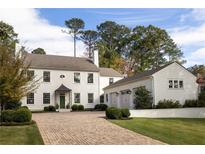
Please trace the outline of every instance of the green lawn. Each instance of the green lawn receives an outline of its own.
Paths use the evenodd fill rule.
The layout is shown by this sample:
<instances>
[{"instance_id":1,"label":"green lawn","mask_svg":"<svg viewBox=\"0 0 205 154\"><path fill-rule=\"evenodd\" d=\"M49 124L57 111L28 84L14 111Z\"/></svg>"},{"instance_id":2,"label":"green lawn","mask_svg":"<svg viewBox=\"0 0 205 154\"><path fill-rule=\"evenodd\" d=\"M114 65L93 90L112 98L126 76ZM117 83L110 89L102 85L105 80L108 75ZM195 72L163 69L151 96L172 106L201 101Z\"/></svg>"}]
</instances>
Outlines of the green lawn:
<instances>
[{"instance_id":1,"label":"green lawn","mask_svg":"<svg viewBox=\"0 0 205 154\"><path fill-rule=\"evenodd\" d=\"M173 144L177 145L182 144L205 144L205 119L195 119L175 118L159 118L161 119L153 118L134 118L130 120L110 120L111 122L128 129L138 133L142 134L169 144Z\"/></svg>"},{"instance_id":2,"label":"green lawn","mask_svg":"<svg viewBox=\"0 0 205 154\"><path fill-rule=\"evenodd\" d=\"M34 123L35 124L20 126L0 126L0 145L40 145L44 144L41 136L36 124Z\"/></svg>"}]
</instances>

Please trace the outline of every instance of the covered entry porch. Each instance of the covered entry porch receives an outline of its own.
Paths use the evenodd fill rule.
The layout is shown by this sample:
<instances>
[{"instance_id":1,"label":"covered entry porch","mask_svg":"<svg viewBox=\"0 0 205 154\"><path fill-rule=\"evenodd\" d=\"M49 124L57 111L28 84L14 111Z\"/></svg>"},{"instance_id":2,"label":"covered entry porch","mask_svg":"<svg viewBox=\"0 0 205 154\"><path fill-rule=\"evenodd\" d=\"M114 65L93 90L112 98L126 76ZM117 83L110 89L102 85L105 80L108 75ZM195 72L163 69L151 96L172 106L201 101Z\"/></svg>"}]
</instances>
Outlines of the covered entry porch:
<instances>
[{"instance_id":1,"label":"covered entry porch","mask_svg":"<svg viewBox=\"0 0 205 154\"><path fill-rule=\"evenodd\" d=\"M72 100L72 90L68 88L64 85L62 84L60 87L55 90L55 104L58 104L59 105L59 109L69 109L71 108Z\"/></svg>"}]
</instances>

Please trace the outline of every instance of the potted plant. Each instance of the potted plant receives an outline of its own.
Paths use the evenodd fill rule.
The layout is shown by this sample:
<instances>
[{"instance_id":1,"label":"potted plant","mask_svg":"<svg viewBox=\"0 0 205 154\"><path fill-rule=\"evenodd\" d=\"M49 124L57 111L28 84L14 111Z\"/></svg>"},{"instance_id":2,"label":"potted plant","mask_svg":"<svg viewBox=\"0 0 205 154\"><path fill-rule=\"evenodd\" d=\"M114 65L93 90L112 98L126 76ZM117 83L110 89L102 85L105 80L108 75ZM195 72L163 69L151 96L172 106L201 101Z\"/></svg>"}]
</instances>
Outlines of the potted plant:
<instances>
[{"instance_id":1,"label":"potted plant","mask_svg":"<svg viewBox=\"0 0 205 154\"><path fill-rule=\"evenodd\" d=\"M55 106L56 110L59 110L59 104L57 102Z\"/></svg>"},{"instance_id":2,"label":"potted plant","mask_svg":"<svg viewBox=\"0 0 205 154\"><path fill-rule=\"evenodd\" d=\"M66 109L70 109L70 103L67 103L66 108Z\"/></svg>"}]
</instances>

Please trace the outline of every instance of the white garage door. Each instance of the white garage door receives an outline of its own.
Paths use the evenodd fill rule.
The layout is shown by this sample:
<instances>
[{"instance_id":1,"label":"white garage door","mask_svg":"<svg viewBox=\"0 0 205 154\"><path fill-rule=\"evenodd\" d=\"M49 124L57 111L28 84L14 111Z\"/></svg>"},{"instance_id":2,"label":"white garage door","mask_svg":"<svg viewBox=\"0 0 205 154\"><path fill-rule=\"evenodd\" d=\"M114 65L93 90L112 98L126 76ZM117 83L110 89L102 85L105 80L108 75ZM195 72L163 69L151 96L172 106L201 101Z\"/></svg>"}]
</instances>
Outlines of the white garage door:
<instances>
[{"instance_id":1,"label":"white garage door","mask_svg":"<svg viewBox=\"0 0 205 154\"><path fill-rule=\"evenodd\" d=\"M121 94L120 105L121 108L130 108L130 94Z\"/></svg>"},{"instance_id":2,"label":"white garage door","mask_svg":"<svg viewBox=\"0 0 205 154\"><path fill-rule=\"evenodd\" d=\"M113 107L117 107L117 98L116 93L111 93L110 96L110 106Z\"/></svg>"}]
</instances>

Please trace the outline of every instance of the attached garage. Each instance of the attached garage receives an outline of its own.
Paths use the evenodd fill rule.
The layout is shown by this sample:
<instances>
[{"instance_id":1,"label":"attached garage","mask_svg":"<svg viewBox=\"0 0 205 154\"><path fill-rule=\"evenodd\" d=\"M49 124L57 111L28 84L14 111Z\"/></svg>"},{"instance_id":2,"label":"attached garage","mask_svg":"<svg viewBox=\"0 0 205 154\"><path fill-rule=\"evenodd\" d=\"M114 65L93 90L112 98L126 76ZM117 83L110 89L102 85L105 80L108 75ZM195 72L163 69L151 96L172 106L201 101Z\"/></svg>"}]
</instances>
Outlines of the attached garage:
<instances>
[{"instance_id":1,"label":"attached garage","mask_svg":"<svg viewBox=\"0 0 205 154\"><path fill-rule=\"evenodd\" d=\"M161 100L170 100L170 99L178 101L183 105L186 100L197 99L198 93L198 85L196 82L196 77L185 68L181 65L175 62L168 64L163 66L156 69L150 70L140 73L139 73L134 76L125 78L118 81L104 88L105 96L110 95L110 99L106 99L105 103L109 106L114 106L122 108L126 108L133 109L134 107L134 92L136 88L144 86L147 90L151 92L154 104L156 105Z\"/></svg>"}]
</instances>

